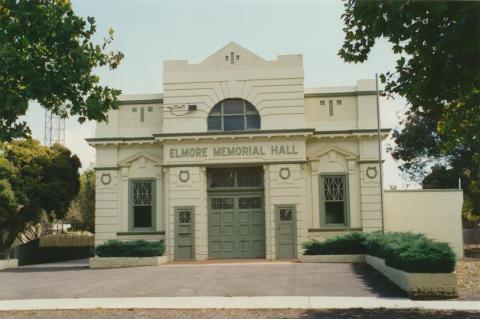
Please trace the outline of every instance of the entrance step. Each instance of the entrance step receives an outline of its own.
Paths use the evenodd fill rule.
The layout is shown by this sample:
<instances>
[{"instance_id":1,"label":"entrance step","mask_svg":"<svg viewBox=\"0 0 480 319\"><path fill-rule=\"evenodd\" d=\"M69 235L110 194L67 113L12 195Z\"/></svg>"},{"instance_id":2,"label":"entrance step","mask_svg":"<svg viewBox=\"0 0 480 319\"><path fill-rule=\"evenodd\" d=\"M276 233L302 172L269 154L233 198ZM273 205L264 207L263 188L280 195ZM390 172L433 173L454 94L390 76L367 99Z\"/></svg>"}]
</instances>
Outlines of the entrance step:
<instances>
[{"instance_id":1,"label":"entrance step","mask_svg":"<svg viewBox=\"0 0 480 319\"><path fill-rule=\"evenodd\" d=\"M281 264L285 264L298 263L301 261L297 259L287 260L277 260L255 259L206 259L208 260L194 261L196 260L190 261L172 261L163 265L245 265L268 264L274 264L276 265Z\"/></svg>"}]
</instances>

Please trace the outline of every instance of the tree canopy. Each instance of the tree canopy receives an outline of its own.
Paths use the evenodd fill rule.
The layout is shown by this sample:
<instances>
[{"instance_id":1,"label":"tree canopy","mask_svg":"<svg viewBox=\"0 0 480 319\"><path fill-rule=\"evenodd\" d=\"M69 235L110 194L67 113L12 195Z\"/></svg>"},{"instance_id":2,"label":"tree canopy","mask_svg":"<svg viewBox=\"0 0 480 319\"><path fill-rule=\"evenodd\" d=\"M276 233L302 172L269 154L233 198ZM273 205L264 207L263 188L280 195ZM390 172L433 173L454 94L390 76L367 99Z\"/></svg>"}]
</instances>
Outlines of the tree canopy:
<instances>
[{"instance_id":1,"label":"tree canopy","mask_svg":"<svg viewBox=\"0 0 480 319\"><path fill-rule=\"evenodd\" d=\"M65 215L70 205L71 200L76 196L79 190L79 175L78 171L81 166L79 159L66 148L58 144L51 147L42 146L38 141L31 139L25 140L16 140L10 143L4 143L0 151L0 250L10 247L19 233L38 223L45 213L51 218L62 219Z\"/></svg>"},{"instance_id":2,"label":"tree canopy","mask_svg":"<svg viewBox=\"0 0 480 319\"><path fill-rule=\"evenodd\" d=\"M341 16L345 24L345 40L339 54L346 62L364 63L378 38L385 38L392 44L393 52L397 54L396 68L380 76L390 97L396 94L406 98L409 104L404 120L400 123L402 128L394 131L392 135L397 145L391 149L392 156L401 162L400 168L413 179L420 181L431 172L432 176L425 181L424 186L456 187L460 178L465 189L464 193L466 198L470 203L470 213L480 215L480 40L480 3L473 1L469 2L457 1L413 1L409 0L387 1L367 1L345 0L345 13ZM433 179L439 181L439 174L448 174L441 178L442 183L432 183Z\"/></svg>"},{"instance_id":3,"label":"tree canopy","mask_svg":"<svg viewBox=\"0 0 480 319\"><path fill-rule=\"evenodd\" d=\"M96 31L95 19L91 16L85 19L74 14L70 0L0 0L0 142L29 135L30 131L25 121L19 121L19 117L26 113L29 101L37 101L45 108L63 117L78 116L79 121L91 120L102 121L106 120L108 110L118 106L117 98L121 91L99 84L99 77L92 72L98 67L107 67L115 69L123 57L122 52L106 51L106 47L113 41L113 30L109 30L109 35L99 44L93 44L93 37Z\"/></svg>"}]
</instances>

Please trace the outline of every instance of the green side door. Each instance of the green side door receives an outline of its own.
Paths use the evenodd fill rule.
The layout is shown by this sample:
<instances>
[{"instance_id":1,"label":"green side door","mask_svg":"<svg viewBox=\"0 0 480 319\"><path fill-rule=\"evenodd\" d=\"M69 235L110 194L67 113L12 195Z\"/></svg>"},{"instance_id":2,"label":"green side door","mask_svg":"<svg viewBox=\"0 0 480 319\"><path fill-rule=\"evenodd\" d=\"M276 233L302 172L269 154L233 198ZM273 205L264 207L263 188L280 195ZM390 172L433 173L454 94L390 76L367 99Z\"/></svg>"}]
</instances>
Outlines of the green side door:
<instances>
[{"instance_id":1,"label":"green side door","mask_svg":"<svg viewBox=\"0 0 480 319\"><path fill-rule=\"evenodd\" d=\"M195 259L194 226L195 222L194 209L193 207L175 207L175 236L174 240L175 244L175 260L190 260Z\"/></svg>"},{"instance_id":2,"label":"green side door","mask_svg":"<svg viewBox=\"0 0 480 319\"><path fill-rule=\"evenodd\" d=\"M295 222L295 210L294 206L277 206L275 211L277 228L276 227L277 250L277 259L292 259L296 257Z\"/></svg>"}]
</instances>

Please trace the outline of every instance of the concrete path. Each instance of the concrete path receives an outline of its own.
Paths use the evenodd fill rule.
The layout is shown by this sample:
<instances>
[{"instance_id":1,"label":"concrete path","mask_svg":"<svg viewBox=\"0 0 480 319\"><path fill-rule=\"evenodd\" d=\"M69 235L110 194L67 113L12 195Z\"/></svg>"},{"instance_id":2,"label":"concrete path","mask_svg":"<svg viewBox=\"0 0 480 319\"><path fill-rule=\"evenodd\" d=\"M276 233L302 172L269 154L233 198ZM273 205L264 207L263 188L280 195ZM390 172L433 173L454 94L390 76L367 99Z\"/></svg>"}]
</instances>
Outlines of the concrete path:
<instances>
[{"instance_id":1,"label":"concrete path","mask_svg":"<svg viewBox=\"0 0 480 319\"><path fill-rule=\"evenodd\" d=\"M137 297L165 297L220 296L224 297L237 296L333 296L356 297L404 297L403 293L366 265L360 264L346 264L296 263L286 262L280 263L265 262L261 263L229 264L166 265L151 267L146 267L111 269L93 269L74 267L22 267L0 271L0 300L71 298L114 298Z\"/></svg>"},{"instance_id":2,"label":"concrete path","mask_svg":"<svg viewBox=\"0 0 480 319\"><path fill-rule=\"evenodd\" d=\"M234 297L223 297L199 296L197 297L153 297L131 298L91 298L69 299L45 299L0 301L0 311L74 309L95 309L99 308L108 309L227 309L345 309L359 308L366 309L413 309L436 310L469 311L480 311L480 301L414 301L404 298L347 297L291 296Z\"/></svg>"}]
</instances>

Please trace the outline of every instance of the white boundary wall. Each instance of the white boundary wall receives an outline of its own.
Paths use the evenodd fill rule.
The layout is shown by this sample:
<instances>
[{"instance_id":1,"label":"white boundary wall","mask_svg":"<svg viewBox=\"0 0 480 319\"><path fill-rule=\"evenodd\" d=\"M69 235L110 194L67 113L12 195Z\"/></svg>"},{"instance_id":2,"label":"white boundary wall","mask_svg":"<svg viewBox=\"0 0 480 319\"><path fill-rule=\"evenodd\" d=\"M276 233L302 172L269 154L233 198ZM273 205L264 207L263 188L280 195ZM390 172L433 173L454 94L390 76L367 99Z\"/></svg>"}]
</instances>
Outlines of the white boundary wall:
<instances>
[{"instance_id":1,"label":"white boundary wall","mask_svg":"<svg viewBox=\"0 0 480 319\"><path fill-rule=\"evenodd\" d=\"M368 255L365 255L365 259L368 264L384 275L404 291L412 298L431 297L437 297L441 296L448 297L457 297L457 278L455 273L410 273L386 265L385 260L380 258Z\"/></svg>"},{"instance_id":2,"label":"white boundary wall","mask_svg":"<svg viewBox=\"0 0 480 319\"><path fill-rule=\"evenodd\" d=\"M462 190L390 190L385 191L384 202L384 218L386 231L409 231L423 233L429 238L440 241L449 243L455 253L459 258L463 257L463 246L462 223L461 215L463 200L463 194Z\"/></svg>"},{"instance_id":3,"label":"white boundary wall","mask_svg":"<svg viewBox=\"0 0 480 319\"><path fill-rule=\"evenodd\" d=\"M128 267L151 266L157 266L168 262L168 256L162 256L140 257L98 257L90 258L89 262L90 268L94 269L103 268L119 268Z\"/></svg>"}]
</instances>

